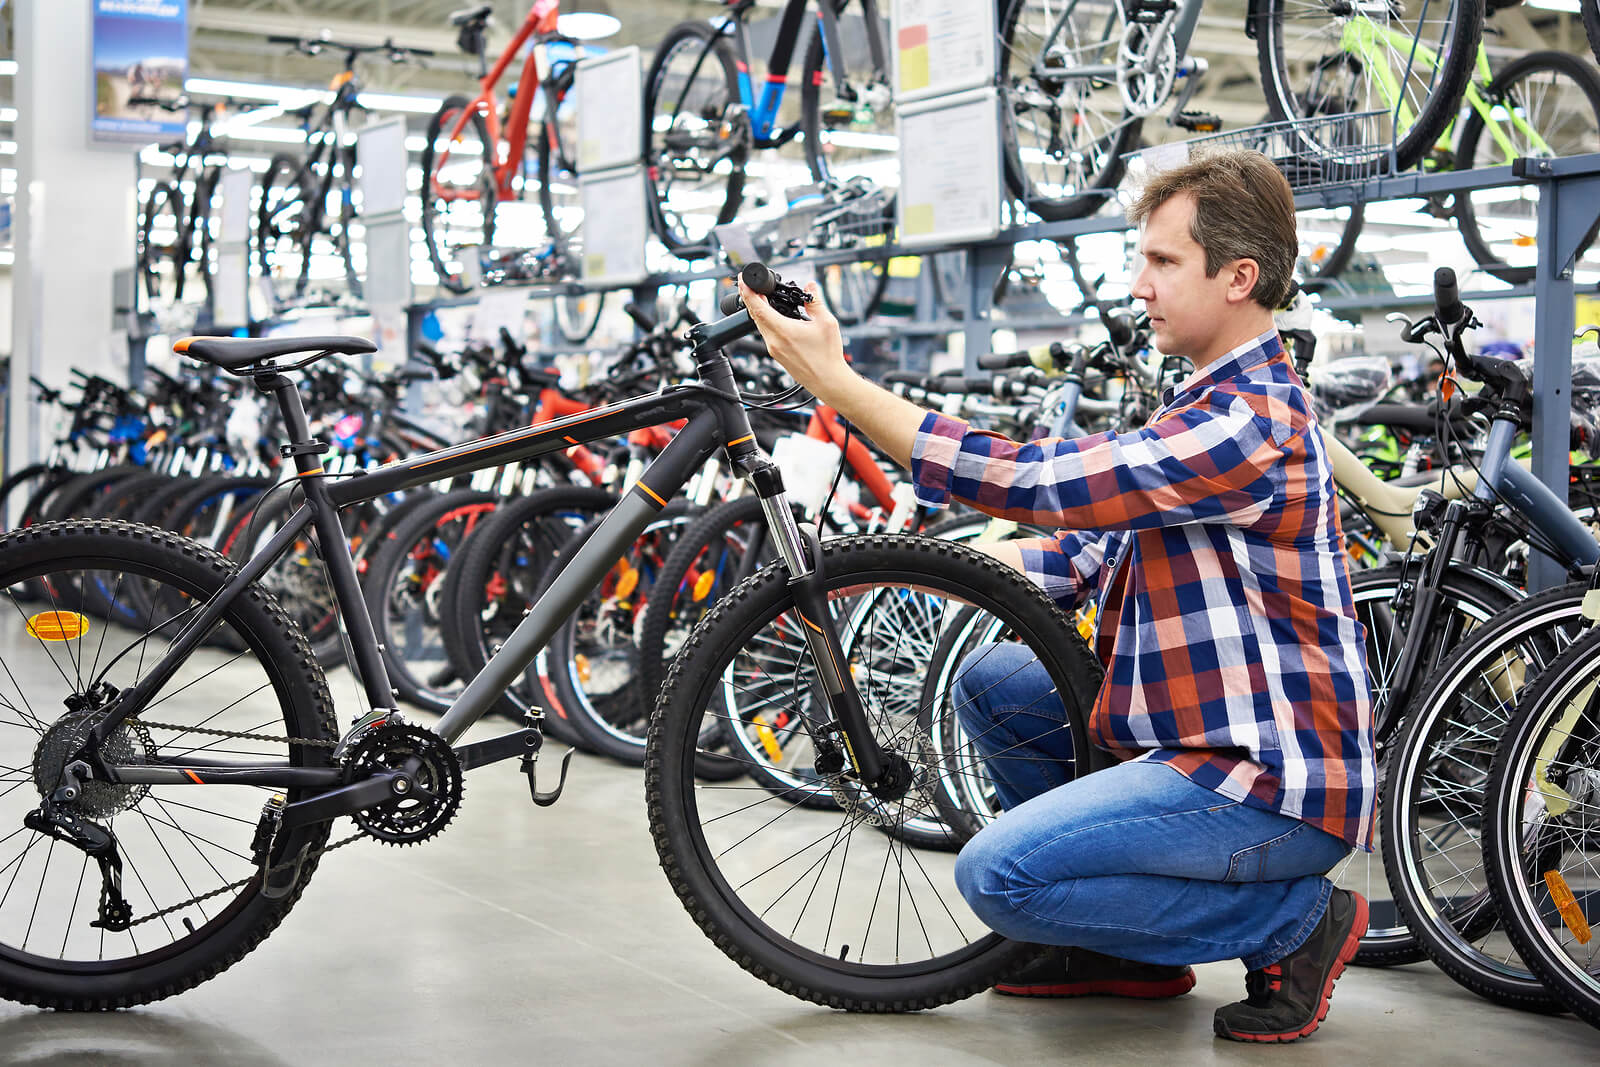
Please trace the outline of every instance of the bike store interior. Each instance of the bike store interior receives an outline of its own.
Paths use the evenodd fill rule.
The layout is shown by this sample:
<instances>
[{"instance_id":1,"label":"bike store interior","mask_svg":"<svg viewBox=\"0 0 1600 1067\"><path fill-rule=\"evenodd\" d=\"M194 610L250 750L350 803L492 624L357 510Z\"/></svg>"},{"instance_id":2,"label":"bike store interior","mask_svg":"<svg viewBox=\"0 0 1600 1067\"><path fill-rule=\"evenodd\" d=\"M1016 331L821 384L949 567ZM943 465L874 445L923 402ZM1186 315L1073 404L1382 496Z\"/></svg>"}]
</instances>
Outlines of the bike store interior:
<instances>
[{"instance_id":1,"label":"bike store interior","mask_svg":"<svg viewBox=\"0 0 1600 1067\"><path fill-rule=\"evenodd\" d=\"M1380 782L1375 844L1327 874L1370 900L1370 920L1328 1025L1283 1055L1296 1063L1588 1058L1600 1026L1600 608L1600 2L1591 0L77 0L0 1L0 912L0 1058L310 1064L435 1055L470 1062L877 1062L1232 1061L1206 1020L1240 995L1238 961L1197 964L1195 989L1174 1001L1017 999L990 993L1004 949L955 890L955 857L1002 809L982 756L952 709L956 665L986 642L1089 648L1097 606L1052 615L975 563L973 546L1050 531L916 501L907 474L841 416L801 391L737 317L735 273L776 298L814 280L855 367L905 398L1021 440L1139 430L1194 367L1157 347L1134 289L1139 233L1125 216L1146 181L1213 149L1255 149L1279 165L1297 197L1297 287L1276 320L1327 442L1355 613L1365 628ZM792 511L775 510L732 440L689 469L706 412L731 407L781 473ZM1099 681L1057 647L1039 654L1084 707ZM825 722L834 682L859 690L858 726ZM807 635L785 597L831 616L828 642ZM890 769L871 779L849 740L858 728ZM823 584L787 579L808 554L832 567ZM657 495L644 471L673 471L681 491Z\"/></svg>"}]
</instances>

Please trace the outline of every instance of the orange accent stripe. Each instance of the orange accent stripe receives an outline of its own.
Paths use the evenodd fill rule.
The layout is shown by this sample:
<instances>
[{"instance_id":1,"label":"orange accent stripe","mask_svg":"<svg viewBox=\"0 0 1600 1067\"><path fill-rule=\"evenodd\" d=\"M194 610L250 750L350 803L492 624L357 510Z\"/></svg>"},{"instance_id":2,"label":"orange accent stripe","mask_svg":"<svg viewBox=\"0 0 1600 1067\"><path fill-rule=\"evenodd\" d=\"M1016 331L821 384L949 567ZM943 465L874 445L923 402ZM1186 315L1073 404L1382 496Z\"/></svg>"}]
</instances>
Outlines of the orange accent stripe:
<instances>
[{"instance_id":1,"label":"orange accent stripe","mask_svg":"<svg viewBox=\"0 0 1600 1067\"><path fill-rule=\"evenodd\" d=\"M456 459L499 445L507 443L510 435L497 435L500 439L492 439L471 449L418 464L411 469L416 470L438 463ZM578 420L578 423L586 422L615 412L600 412L587 418Z\"/></svg>"},{"instance_id":2,"label":"orange accent stripe","mask_svg":"<svg viewBox=\"0 0 1600 1067\"><path fill-rule=\"evenodd\" d=\"M637 483L637 487L663 507L665 507L667 502L641 481Z\"/></svg>"},{"instance_id":3,"label":"orange accent stripe","mask_svg":"<svg viewBox=\"0 0 1600 1067\"><path fill-rule=\"evenodd\" d=\"M195 784L205 784L201 778L191 770L184 769L184 772Z\"/></svg>"},{"instance_id":4,"label":"orange accent stripe","mask_svg":"<svg viewBox=\"0 0 1600 1067\"><path fill-rule=\"evenodd\" d=\"M819 633L823 632L821 628L803 615L802 613L800 616L807 626Z\"/></svg>"},{"instance_id":5,"label":"orange accent stripe","mask_svg":"<svg viewBox=\"0 0 1600 1067\"><path fill-rule=\"evenodd\" d=\"M173 350L178 353L182 354L187 352L195 337L185 337L174 343Z\"/></svg>"},{"instance_id":6,"label":"orange accent stripe","mask_svg":"<svg viewBox=\"0 0 1600 1067\"><path fill-rule=\"evenodd\" d=\"M299 472L299 476L306 476L324 473L324 468L320 466L310 471Z\"/></svg>"},{"instance_id":7,"label":"orange accent stripe","mask_svg":"<svg viewBox=\"0 0 1600 1067\"><path fill-rule=\"evenodd\" d=\"M581 443L576 439L568 435L563 435L563 439L575 445Z\"/></svg>"},{"instance_id":8,"label":"orange accent stripe","mask_svg":"<svg viewBox=\"0 0 1600 1067\"><path fill-rule=\"evenodd\" d=\"M754 436L752 433L731 441L727 442L727 447L731 447L752 440Z\"/></svg>"}]
</instances>

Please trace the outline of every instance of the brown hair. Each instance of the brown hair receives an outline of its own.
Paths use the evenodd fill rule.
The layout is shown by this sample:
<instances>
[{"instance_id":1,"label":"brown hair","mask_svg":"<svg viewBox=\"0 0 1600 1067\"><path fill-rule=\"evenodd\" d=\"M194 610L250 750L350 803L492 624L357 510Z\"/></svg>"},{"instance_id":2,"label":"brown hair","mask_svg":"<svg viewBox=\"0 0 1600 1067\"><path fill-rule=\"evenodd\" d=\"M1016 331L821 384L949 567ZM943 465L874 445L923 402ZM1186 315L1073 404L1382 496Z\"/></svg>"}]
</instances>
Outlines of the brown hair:
<instances>
[{"instance_id":1,"label":"brown hair","mask_svg":"<svg viewBox=\"0 0 1600 1067\"><path fill-rule=\"evenodd\" d=\"M1146 185L1128 212L1129 221L1142 225L1156 209L1175 195L1186 193L1193 197L1194 211L1190 225L1191 238L1204 249L1206 276L1214 278L1225 263L1246 258L1256 262L1260 273L1250 298L1268 310L1277 310L1289 297L1298 247L1295 210L1290 186L1281 171L1262 153L1249 150L1227 150L1197 156L1184 165L1157 173Z\"/></svg>"}]
</instances>

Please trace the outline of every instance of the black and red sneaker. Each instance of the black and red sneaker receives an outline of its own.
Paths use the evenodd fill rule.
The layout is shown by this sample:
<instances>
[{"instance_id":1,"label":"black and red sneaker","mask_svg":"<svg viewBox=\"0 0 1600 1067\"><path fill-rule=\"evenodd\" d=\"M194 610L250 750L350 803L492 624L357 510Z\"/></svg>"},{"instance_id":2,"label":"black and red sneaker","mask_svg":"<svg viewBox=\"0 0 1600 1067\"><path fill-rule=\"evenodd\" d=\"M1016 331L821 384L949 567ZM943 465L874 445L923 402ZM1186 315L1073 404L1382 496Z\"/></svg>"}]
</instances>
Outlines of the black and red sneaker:
<instances>
[{"instance_id":1,"label":"black and red sneaker","mask_svg":"<svg viewBox=\"0 0 1600 1067\"><path fill-rule=\"evenodd\" d=\"M1368 903L1360 894L1335 888L1322 920L1304 944L1290 956L1246 975L1247 999L1217 1009L1214 1018L1215 1034L1229 1040L1260 1042L1291 1042L1310 1035L1327 1015L1334 984L1356 952L1368 925Z\"/></svg>"},{"instance_id":2,"label":"black and red sneaker","mask_svg":"<svg viewBox=\"0 0 1600 1067\"><path fill-rule=\"evenodd\" d=\"M1187 966L1160 966L1122 959L1079 948L1039 946L1039 950L997 981L993 990L1004 995L1030 997L1116 996L1143 999L1159 999L1179 996L1191 991L1196 981L1193 969Z\"/></svg>"}]
</instances>

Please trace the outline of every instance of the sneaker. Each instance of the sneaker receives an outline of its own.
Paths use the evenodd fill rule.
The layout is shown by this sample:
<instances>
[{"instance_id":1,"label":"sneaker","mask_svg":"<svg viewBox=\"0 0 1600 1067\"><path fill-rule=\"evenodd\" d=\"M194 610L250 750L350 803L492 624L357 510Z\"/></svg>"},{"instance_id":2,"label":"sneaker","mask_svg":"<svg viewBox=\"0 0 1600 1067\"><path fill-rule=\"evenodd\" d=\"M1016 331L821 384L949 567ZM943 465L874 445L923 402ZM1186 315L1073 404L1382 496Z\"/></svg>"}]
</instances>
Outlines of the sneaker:
<instances>
[{"instance_id":1,"label":"sneaker","mask_svg":"<svg viewBox=\"0 0 1600 1067\"><path fill-rule=\"evenodd\" d=\"M1247 999L1217 1009L1214 1018L1215 1034L1229 1040L1263 1042L1291 1042L1312 1034L1326 1016L1335 981L1354 957L1368 925L1368 903L1360 894L1335 888L1323 918L1306 942L1293 954L1266 967L1246 973Z\"/></svg>"},{"instance_id":2,"label":"sneaker","mask_svg":"<svg viewBox=\"0 0 1600 1067\"><path fill-rule=\"evenodd\" d=\"M1197 981L1191 967L1152 965L1105 955L1085 949L1039 945L1039 950L997 981L993 990L1004 995L1028 997L1071 997L1097 995L1152 999L1176 997L1191 991Z\"/></svg>"}]
</instances>

